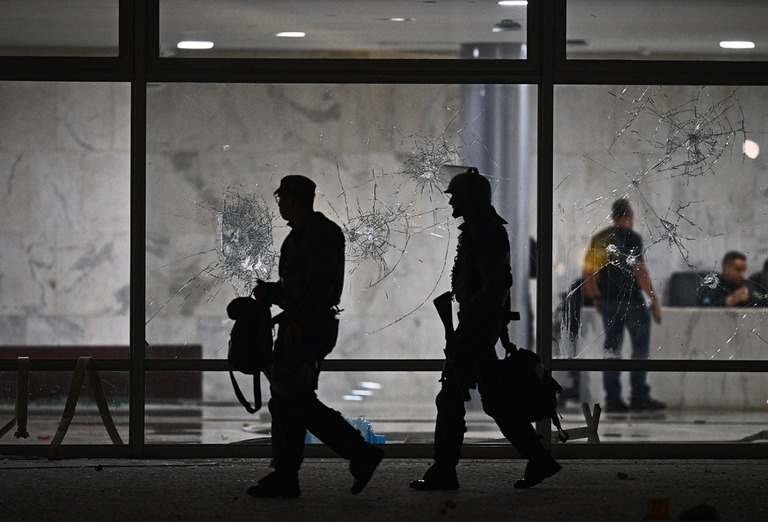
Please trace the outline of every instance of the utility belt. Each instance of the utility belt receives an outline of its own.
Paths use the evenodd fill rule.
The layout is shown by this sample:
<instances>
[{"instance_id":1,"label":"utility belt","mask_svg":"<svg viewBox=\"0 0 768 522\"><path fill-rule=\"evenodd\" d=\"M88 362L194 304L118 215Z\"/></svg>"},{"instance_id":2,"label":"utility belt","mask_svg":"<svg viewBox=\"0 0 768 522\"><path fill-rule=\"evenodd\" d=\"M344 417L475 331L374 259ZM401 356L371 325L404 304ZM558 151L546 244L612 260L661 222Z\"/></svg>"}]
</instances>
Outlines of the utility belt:
<instances>
[{"instance_id":1,"label":"utility belt","mask_svg":"<svg viewBox=\"0 0 768 522\"><path fill-rule=\"evenodd\" d=\"M297 344L302 345L302 349L309 351L308 355L318 361L324 358L330 353L337 343L339 328L338 309L333 306L308 319L295 319L302 330L301 341ZM283 344L282 335L283 331L295 318L290 311L284 311L274 318L278 326L278 344Z\"/></svg>"}]
</instances>

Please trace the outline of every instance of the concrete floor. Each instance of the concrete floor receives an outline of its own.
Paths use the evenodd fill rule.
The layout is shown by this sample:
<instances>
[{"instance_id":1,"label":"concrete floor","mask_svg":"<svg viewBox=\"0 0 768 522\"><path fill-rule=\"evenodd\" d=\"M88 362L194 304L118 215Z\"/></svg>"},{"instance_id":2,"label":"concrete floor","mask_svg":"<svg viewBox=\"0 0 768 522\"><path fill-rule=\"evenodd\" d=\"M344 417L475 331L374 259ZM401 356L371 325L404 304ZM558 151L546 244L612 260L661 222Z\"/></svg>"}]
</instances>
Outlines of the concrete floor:
<instances>
[{"instance_id":1,"label":"concrete floor","mask_svg":"<svg viewBox=\"0 0 768 522\"><path fill-rule=\"evenodd\" d=\"M385 459L367 488L357 497L348 493L351 480L345 461L338 459L308 459L301 470L302 497L298 499L255 499L244 494L247 487L270 470L266 459L174 460L106 460L84 459L53 461L42 459L0 456L0 521L85 521L182 520L379 521L421 520L610 521L641 520L650 512L663 515L663 506L668 505L668 518L674 520L685 510L701 505L712 506L722 521L768 521L768 497L765 493L768 476L768 460L672 460L650 461L608 460L564 460L564 471L530 490L514 490L511 483L523 473L524 461L477 460L461 462L459 469L461 488L454 492L418 492L407 488L410 479L419 478L430 462L426 460ZM695 520L709 520L705 511Z\"/></svg>"}]
</instances>

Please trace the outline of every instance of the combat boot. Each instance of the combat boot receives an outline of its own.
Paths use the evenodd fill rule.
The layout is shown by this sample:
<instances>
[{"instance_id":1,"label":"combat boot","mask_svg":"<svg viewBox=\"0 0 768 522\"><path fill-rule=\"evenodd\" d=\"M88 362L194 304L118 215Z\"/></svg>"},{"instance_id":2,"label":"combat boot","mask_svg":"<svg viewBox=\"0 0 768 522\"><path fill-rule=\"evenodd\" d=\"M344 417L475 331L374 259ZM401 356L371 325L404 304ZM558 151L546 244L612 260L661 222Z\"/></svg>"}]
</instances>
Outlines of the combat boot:
<instances>
[{"instance_id":1,"label":"combat boot","mask_svg":"<svg viewBox=\"0 0 768 522\"><path fill-rule=\"evenodd\" d=\"M457 490L459 485L455 466L449 466L434 464L425 472L423 479L414 480L410 482L410 487L417 490L424 491Z\"/></svg>"}]
</instances>

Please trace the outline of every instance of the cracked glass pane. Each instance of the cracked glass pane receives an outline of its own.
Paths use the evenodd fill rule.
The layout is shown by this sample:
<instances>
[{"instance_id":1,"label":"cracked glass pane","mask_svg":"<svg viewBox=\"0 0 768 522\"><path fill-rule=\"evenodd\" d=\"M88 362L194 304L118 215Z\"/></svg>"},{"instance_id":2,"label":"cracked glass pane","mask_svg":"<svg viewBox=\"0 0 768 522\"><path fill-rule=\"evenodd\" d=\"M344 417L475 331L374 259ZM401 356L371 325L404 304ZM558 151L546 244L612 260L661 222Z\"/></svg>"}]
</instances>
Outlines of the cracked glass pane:
<instances>
[{"instance_id":1,"label":"cracked glass pane","mask_svg":"<svg viewBox=\"0 0 768 522\"><path fill-rule=\"evenodd\" d=\"M768 298L766 294L768 245L765 240L768 221L768 174L760 151L768 125L764 108L764 87L676 86L561 86L556 89L553 241L553 356L563 358L613 358L705 360L764 360L768 355ZM746 374L758 405L766 406L765 377L758 374ZM592 400L602 400L610 387L599 380L590 386ZM663 398L670 405L682 405L682 389ZM643 395L644 386L626 384L624 395ZM650 389L659 388L665 374L648 375Z\"/></svg>"},{"instance_id":2,"label":"cracked glass pane","mask_svg":"<svg viewBox=\"0 0 768 522\"><path fill-rule=\"evenodd\" d=\"M530 86L466 85L268 85L158 84L149 86L148 96L146 340L148 344L202 346L202 358L225 359L232 321L227 318L225 307L234 296L248 295L258 279L276 281L280 247L289 229L278 213L273 193L284 175L303 174L317 182L315 207L342 227L346 240L346 269L339 342L329 358L442 358L443 328L430 301L448 289L460 221L452 218L446 193L450 165L474 165L491 180L496 208L508 221L515 279L513 302L524 319L510 328L513 341L532 347L531 247L535 232L535 177L531 175L535 159L535 90Z\"/></svg>"}]
</instances>

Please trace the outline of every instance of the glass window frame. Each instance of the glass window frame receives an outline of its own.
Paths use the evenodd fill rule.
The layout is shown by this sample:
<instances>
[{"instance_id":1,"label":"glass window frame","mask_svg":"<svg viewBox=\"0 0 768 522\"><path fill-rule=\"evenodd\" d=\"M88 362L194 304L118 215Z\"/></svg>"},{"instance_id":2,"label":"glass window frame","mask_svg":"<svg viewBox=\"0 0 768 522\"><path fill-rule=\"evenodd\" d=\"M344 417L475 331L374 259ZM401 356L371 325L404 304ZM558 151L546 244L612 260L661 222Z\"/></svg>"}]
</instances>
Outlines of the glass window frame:
<instances>
[{"instance_id":1,"label":"glass window frame","mask_svg":"<svg viewBox=\"0 0 768 522\"><path fill-rule=\"evenodd\" d=\"M129 442L123 446L84 445L67 447L66 456L167 458L257 456L253 448L234 445L157 445L144 443L144 380L147 371L228 371L226 360L149 360L144 357L144 341L146 186L146 89L149 82L350 83L425 83L532 84L537 86L537 223L539 246L536 313L537 333L539 355L553 371L646 370L656 372L768 372L768 361L592 360L553 360L550 342L552 301L551 297L554 86L570 84L768 85L768 62L566 60L566 0L541 0L528 4L528 59L512 61L504 60L218 59L160 59L159 54L159 0L120 0L119 55L113 58L29 57L0 57L0 80L55 81L118 81L131 83L131 358L125 361L93 360L90 370L131 371ZM763 445L744 443L665 443L555 445L554 450L559 458L750 458L762 458ZM328 360L323 371L439 371L440 360L376 360ZM463 452L466 458L504 458L518 455L510 445L467 446ZM395 445L387 447L390 457L429 457L432 445ZM73 371L76 361L45 359L31 361L30 370ZM47 446L17 446L0 442L0 449L9 454L46 456ZM308 448L307 456L331 456L327 447ZM0 361L0 370L16 370L15 361Z\"/></svg>"}]
</instances>

